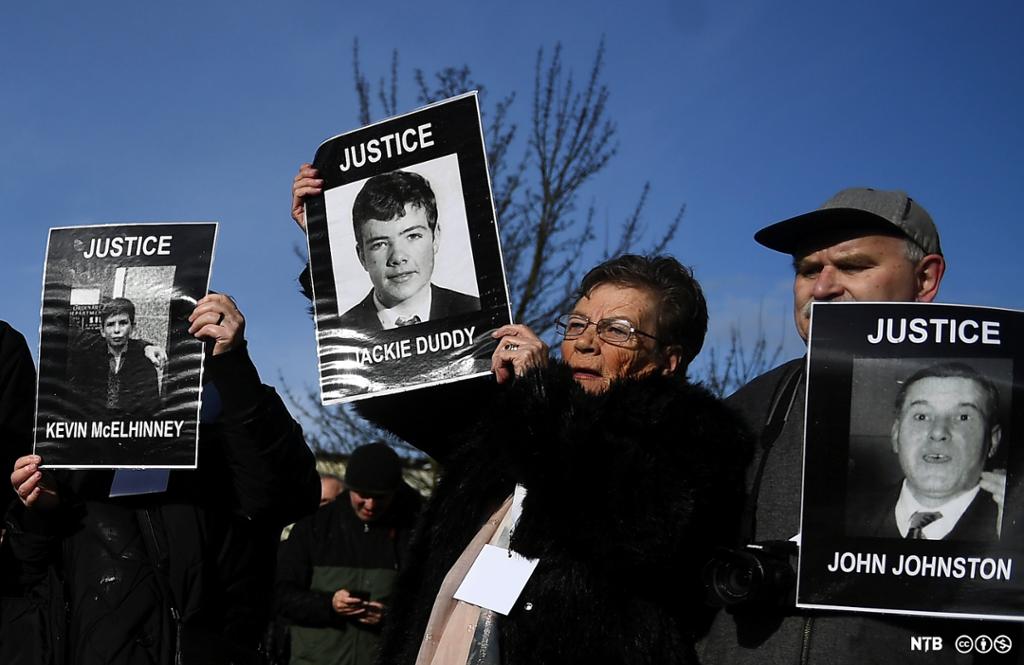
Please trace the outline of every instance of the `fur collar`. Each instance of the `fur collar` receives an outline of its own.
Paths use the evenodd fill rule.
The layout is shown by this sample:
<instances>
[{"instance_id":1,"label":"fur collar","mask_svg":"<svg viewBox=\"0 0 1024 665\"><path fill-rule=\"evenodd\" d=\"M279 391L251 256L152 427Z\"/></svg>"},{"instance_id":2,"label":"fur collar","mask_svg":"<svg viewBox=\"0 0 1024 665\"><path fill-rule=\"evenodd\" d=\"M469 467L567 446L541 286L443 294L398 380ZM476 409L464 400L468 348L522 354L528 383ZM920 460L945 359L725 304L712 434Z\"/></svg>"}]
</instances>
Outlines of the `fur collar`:
<instances>
[{"instance_id":1,"label":"fur collar","mask_svg":"<svg viewBox=\"0 0 1024 665\"><path fill-rule=\"evenodd\" d=\"M512 549L541 561L512 613L502 621L503 649L511 662L616 662L614 653L629 646L653 652L643 662L686 663L687 644L678 622L687 623L702 599L696 592L701 564L714 545L723 542L740 506L742 473L749 447L738 417L707 391L680 378L655 375L615 382L603 395L590 395L577 385L564 363L554 363L546 369L531 372L497 394L453 456L430 502L412 547L411 564L402 574L381 662L413 663L435 595L446 573L483 522L520 482L528 489L522 516L512 536ZM662 653L669 642L679 654Z\"/></svg>"}]
</instances>

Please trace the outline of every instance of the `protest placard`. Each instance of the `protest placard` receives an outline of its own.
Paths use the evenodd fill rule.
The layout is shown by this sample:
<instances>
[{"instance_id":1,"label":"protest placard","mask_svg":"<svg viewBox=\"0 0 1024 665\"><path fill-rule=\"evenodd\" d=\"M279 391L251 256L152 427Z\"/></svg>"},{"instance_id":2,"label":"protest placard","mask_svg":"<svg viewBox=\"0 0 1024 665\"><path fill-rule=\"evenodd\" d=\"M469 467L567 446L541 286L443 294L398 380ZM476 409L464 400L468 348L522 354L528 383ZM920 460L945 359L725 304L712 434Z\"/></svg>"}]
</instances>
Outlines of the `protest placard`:
<instances>
[{"instance_id":1,"label":"protest placard","mask_svg":"<svg viewBox=\"0 0 1024 665\"><path fill-rule=\"evenodd\" d=\"M196 468L197 446L203 344L188 333L190 315L198 299L207 293L217 227L216 223L169 223L165 224L124 224L55 228L50 230L44 271L34 452L51 468Z\"/></svg>"},{"instance_id":2,"label":"protest placard","mask_svg":"<svg viewBox=\"0 0 1024 665\"><path fill-rule=\"evenodd\" d=\"M306 214L311 280L313 289L322 402L328 404L452 381L488 373L495 342L488 333L510 320L508 297L488 174L476 93L469 93L335 137L320 145L313 162L323 180L323 195L306 198Z\"/></svg>"},{"instance_id":3,"label":"protest placard","mask_svg":"<svg viewBox=\"0 0 1024 665\"><path fill-rule=\"evenodd\" d=\"M1024 471L1024 451L1015 440L1024 429L1021 389L1024 384L1024 313L1005 309L916 303L816 303L813 309L808 358L801 539L797 587L797 606L858 611L1024 620L1024 537L1020 480Z\"/></svg>"}]
</instances>

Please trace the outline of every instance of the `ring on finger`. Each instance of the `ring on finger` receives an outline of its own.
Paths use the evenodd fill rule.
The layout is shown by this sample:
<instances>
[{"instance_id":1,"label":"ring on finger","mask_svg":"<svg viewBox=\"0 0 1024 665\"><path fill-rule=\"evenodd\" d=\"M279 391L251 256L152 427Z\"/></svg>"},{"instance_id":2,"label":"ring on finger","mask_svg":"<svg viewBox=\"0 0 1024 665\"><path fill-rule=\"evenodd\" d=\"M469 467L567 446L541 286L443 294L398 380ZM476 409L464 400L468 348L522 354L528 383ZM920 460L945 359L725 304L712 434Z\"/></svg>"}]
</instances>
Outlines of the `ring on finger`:
<instances>
[{"instance_id":1,"label":"ring on finger","mask_svg":"<svg viewBox=\"0 0 1024 665\"><path fill-rule=\"evenodd\" d=\"M518 350L519 346L519 345L511 342L504 344L504 350L509 351L514 351Z\"/></svg>"}]
</instances>

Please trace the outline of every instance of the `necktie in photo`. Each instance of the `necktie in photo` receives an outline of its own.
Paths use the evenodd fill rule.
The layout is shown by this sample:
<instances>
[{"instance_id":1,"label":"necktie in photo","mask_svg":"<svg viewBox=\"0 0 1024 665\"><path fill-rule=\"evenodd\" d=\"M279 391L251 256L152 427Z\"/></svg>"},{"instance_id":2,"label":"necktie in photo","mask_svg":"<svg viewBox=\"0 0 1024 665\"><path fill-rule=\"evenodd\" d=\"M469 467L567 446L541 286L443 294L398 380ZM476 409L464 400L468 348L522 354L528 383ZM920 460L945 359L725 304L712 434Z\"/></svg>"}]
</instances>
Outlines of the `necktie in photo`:
<instances>
[{"instance_id":1,"label":"necktie in photo","mask_svg":"<svg viewBox=\"0 0 1024 665\"><path fill-rule=\"evenodd\" d=\"M418 324L422 321L418 315L413 316L408 318L404 318L398 317L395 321L396 326L401 327L411 325Z\"/></svg>"},{"instance_id":2,"label":"necktie in photo","mask_svg":"<svg viewBox=\"0 0 1024 665\"><path fill-rule=\"evenodd\" d=\"M115 409L119 408L120 385L118 368L117 363L118 360L116 356L108 353L108 369L107 386L106 405L108 409Z\"/></svg>"},{"instance_id":3,"label":"necktie in photo","mask_svg":"<svg viewBox=\"0 0 1024 665\"><path fill-rule=\"evenodd\" d=\"M909 528L906 537L908 539L927 539L923 532L923 528L929 524L942 517L941 512L933 512L917 511L912 514L910 519Z\"/></svg>"}]
</instances>

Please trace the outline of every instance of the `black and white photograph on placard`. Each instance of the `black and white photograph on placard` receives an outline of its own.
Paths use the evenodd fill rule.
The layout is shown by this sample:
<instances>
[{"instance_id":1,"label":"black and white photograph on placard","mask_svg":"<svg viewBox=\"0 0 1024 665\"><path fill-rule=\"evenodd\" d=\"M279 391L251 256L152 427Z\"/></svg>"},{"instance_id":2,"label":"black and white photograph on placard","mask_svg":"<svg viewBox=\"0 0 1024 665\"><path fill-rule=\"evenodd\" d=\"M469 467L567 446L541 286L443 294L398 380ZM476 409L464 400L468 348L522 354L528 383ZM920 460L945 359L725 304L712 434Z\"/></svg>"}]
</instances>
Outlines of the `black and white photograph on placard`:
<instances>
[{"instance_id":1,"label":"black and white photograph on placard","mask_svg":"<svg viewBox=\"0 0 1024 665\"><path fill-rule=\"evenodd\" d=\"M801 540L797 588L797 606L855 611L1024 620L1024 533L1021 527L1021 484L1024 456L1014 440L1024 425L1015 409L1024 387L1024 313L1005 309L914 303L815 303L809 340Z\"/></svg>"},{"instance_id":2,"label":"black and white photograph on placard","mask_svg":"<svg viewBox=\"0 0 1024 665\"><path fill-rule=\"evenodd\" d=\"M457 156L451 154L407 168L391 171L335 188L325 193L328 218L334 219L352 218L351 224L328 224L332 247L351 248L351 260L334 262L334 271L341 326L370 333L442 319L458 314L478 312L481 308Z\"/></svg>"},{"instance_id":3,"label":"black and white photograph on placard","mask_svg":"<svg viewBox=\"0 0 1024 665\"><path fill-rule=\"evenodd\" d=\"M476 94L470 93L332 138L320 146L313 162L324 181L324 193L306 200L307 232L318 344L321 399L326 404L403 391L487 374L494 343L488 332L510 321L508 298L483 143Z\"/></svg>"},{"instance_id":4,"label":"black and white photograph on placard","mask_svg":"<svg viewBox=\"0 0 1024 665\"><path fill-rule=\"evenodd\" d=\"M125 224L56 228L50 230L44 272L39 371L34 450L49 468L195 468L197 461L198 418L203 345L188 333L188 318L197 300L207 293L217 227L215 223L172 223L164 224Z\"/></svg>"},{"instance_id":5,"label":"black and white photograph on placard","mask_svg":"<svg viewBox=\"0 0 1024 665\"><path fill-rule=\"evenodd\" d=\"M846 530L849 536L975 541L998 541L1002 523L997 504L1004 502L1005 486L981 485L982 474L1004 474L1009 441L1002 438L1003 424L1011 414L1012 363L1009 359L938 358L888 359L854 359L850 425L849 497Z\"/></svg>"}]
</instances>

